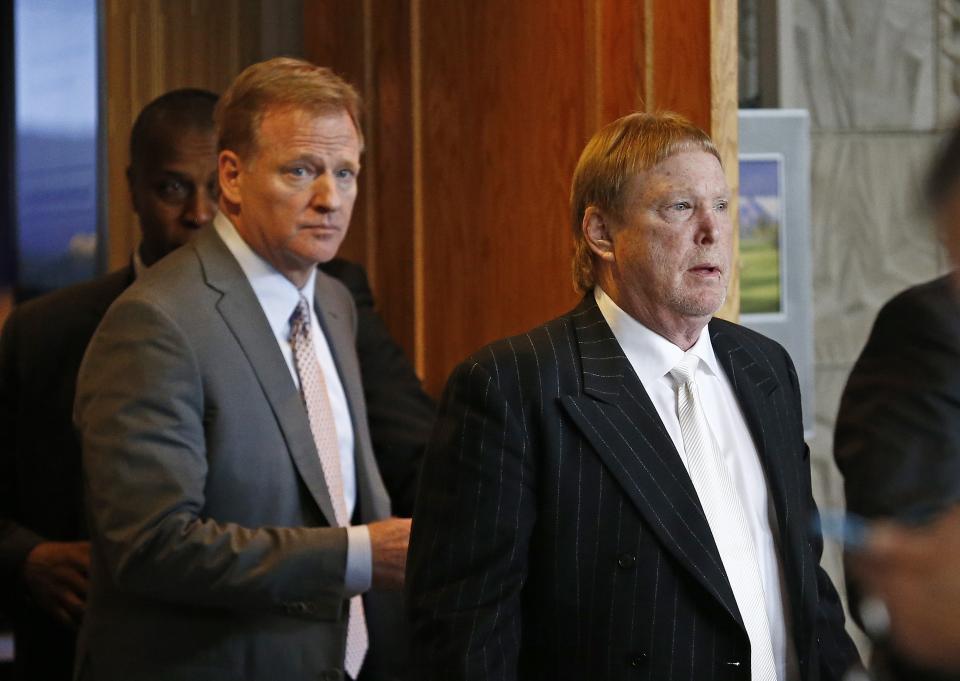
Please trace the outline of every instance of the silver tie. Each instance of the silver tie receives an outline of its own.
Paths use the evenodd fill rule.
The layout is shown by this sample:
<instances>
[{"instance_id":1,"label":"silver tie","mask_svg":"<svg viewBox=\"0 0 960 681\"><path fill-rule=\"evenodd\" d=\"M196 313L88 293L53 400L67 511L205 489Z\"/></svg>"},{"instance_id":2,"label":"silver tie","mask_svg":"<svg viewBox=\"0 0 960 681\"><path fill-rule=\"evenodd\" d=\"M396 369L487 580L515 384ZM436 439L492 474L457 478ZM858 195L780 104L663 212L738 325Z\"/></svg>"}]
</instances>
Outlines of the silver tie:
<instances>
[{"instance_id":1,"label":"silver tie","mask_svg":"<svg viewBox=\"0 0 960 681\"><path fill-rule=\"evenodd\" d=\"M319 456L330 498L334 508L337 525L343 527L349 526L344 495L338 441L335 422L322 369L317 358L312 338L309 304L301 295L300 301L290 318L290 337L296 369L300 380L301 393L308 414L311 430ZM344 667L351 678L357 678L368 648L368 639L362 597L358 595L350 598Z\"/></svg>"},{"instance_id":2,"label":"silver tie","mask_svg":"<svg viewBox=\"0 0 960 681\"><path fill-rule=\"evenodd\" d=\"M680 363L670 371L677 394L677 412L689 472L716 544L750 642L752 681L777 681L776 669L761 577L755 547L737 491L707 424L694 377L700 360L695 354L688 353Z\"/></svg>"}]
</instances>

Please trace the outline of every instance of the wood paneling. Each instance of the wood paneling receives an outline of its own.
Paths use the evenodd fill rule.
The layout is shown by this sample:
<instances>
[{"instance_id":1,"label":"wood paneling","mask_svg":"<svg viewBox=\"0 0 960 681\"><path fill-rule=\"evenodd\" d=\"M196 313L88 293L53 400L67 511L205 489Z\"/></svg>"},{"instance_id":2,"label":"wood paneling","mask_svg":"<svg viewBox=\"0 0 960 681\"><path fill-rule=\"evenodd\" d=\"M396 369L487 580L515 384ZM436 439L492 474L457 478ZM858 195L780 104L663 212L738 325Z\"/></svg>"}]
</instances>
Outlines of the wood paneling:
<instances>
[{"instance_id":1,"label":"wood paneling","mask_svg":"<svg viewBox=\"0 0 960 681\"><path fill-rule=\"evenodd\" d=\"M363 263L367 268L381 314L394 336L411 358L415 357L414 184L414 139L411 55L411 6L408 0L389 2L342 2L338 0L313 0L305 5L304 40L306 57L316 63L328 66L355 85L364 98L365 111L363 124L366 144L358 199L349 233L340 251L341 256Z\"/></svg>"},{"instance_id":2,"label":"wood paneling","mask_svg":"<svg viewBox=\"0 0 960 681\"><path fill-rule=\"evenodd\" d=\"M736 39L728 36L738 36L737 3L733 0L711 0L710 29L711 56L710 61L710 124L708 128L723 158L725 174L731 190L731 211L734 218L734 274L731 279L727 299L717 316L734 321L739 319L740 300L739 289L740 284L738 210L739 174L738 149L738 52Z\"/></svg>"},{"instance_id":3,"label":"wood paneling","mask_svg":"<svg viewBox=\"0 0 960 681\"><path fill-rule=\"evenodd\" d=\"M423 371L428 387L438 389L454 364L470 351L495 338L522 331L564 311L576 302L569 273L572 248L567 206L570 180L579 152L596 122L596 103L589 101L595 60L586 60L587 26L583 19L589 3L520 3L504 0L475 3L450 3L439 0L422 0L421 52L423 164L422 168L424 244L422 268L425 275L422 324L423 354L430 359Z\"/></svg>"},{"instance_id":4,"label":"wood paneling","mask_svg":"<svg viewBox=\"0 0 960 681\"><path fill-rule=\"evenodd\" d=\"M467 4L442 0L402 0L397 2L313 0L305 6L305 51L313 60L333 67L361 88L367 103L364 193L343 253L367 263L388 327L414 357L430 391L437 393L454 364L486 341L521 331L563 311L576 301L570 281L571 236L567 206L571 174L583 145L599 126L632 110L670 108L681 111L713 134L721 149L729 179L736 184L736 3L732 0L586 0L544 3L489 0ZM735 288L728 309L737 309Z\"/></svg>"}]
</instances>

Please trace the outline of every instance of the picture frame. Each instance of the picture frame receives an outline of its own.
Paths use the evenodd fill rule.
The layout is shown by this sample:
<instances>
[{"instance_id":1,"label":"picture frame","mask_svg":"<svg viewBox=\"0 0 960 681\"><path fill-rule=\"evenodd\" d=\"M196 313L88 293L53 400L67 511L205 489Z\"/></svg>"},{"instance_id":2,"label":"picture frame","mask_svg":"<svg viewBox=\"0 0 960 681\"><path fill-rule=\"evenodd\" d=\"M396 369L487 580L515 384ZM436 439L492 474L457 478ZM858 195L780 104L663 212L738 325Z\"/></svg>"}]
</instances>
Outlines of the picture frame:
<instances>
[{"instance_id":1,"label":"picture frame","mask_svg":"<svg viewBox=\"0 0 960 681\"><path fill-rule=\"evenodd\" d=\"M739 113L739 145L740 185L739 192L741 323L779 342L788 351L796 367L801 393L805 435L810 439L814 430L814 369L810 203L810 125L808 111L796 109L742 109Z\"/></svg>"}]
</instances>

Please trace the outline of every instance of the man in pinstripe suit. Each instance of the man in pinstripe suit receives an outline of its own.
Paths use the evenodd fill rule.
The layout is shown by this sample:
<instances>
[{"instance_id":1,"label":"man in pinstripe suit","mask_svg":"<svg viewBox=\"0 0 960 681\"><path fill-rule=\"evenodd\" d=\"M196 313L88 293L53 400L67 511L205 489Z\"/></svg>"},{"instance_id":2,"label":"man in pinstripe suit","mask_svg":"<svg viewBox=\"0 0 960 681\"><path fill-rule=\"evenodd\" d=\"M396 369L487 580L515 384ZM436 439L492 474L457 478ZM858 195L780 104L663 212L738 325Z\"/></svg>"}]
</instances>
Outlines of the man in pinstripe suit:
<instances>
[{"instance_id":1,"label":"man in pinstripe suit","mask_svg":"<svg viewBox=\"0 0 960 681\"><path fill-rule=\"evenodd\" d=\"M761 679L765 681L840 679L858 657L846 633L838 595L818 564L822 545L806 533L812 512L808 451L803 441L798 384L790 358L778 344L742 327L712 318L723 302L732 265L732 222L728 213L729 192L715 147L706 134L675 114L632 114L609 125L592 138L577 165L571 199L576 246L575 281L585 298L575 310L526 334L491 344L464 361L451 376L423 469L408 558L408 604L414 624L416 679Z\"/></svg>"}]
</instances>

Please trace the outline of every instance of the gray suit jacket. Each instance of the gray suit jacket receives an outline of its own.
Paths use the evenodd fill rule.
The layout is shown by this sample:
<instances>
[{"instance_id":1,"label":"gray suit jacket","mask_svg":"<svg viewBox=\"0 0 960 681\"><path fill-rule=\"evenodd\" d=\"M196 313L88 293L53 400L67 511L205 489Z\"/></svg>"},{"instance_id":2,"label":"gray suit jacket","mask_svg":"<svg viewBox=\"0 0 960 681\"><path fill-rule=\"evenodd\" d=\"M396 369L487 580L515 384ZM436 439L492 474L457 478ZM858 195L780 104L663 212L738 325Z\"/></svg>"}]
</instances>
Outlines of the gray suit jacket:
<instances>
[{"instance_id":1,"label":"gray suit jacket","mask_svg":"<svg viewBox=\"0 0 960 681\"><path fill-rule=\"evenodd\" d=\"M94 679L334 679L341 678L346 616L344 585L346 531L332 526L334 515L302 400L253 291L239 266L211 227L192 244L168 256L116 300L94 336L79 373L75 418L82 435L87 509L93 542L92 589L78 648L78 671ZM356 309L345 287L318 272L315 307L337 363L354 422L360 522L389 516L389 501L372 455L354 341Z\"/></svg>"}]
</instances>

